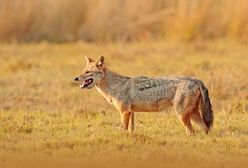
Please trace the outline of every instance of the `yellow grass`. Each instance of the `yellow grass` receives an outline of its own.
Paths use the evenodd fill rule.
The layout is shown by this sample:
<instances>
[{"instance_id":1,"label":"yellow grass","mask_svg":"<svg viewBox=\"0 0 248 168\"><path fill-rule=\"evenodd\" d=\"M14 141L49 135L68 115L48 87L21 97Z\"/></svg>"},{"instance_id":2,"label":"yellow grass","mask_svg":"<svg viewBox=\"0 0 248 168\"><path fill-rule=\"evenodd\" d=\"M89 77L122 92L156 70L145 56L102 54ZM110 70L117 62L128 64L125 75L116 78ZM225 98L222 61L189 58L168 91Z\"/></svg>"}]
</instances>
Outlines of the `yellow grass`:
<instances>
[{"instance_id":1,"label":"yellow grass","mask_svg":"<svg viewBox=\"0 0 248 168\"><path fill-rule=\"evenodd\" d=\"M117 167L153 167L247 167L248 145L248 105L248 81L247 77L248 61L248 50L245 44L221 40L212 42L189 44L160 41L154 42L103 44L89 44L83 43L57 44L42 43L38 44L1 44L0 49L0 159L0 168L19 167ZM81 90L73 80L75 76L79 74L85 63L84 54L94 58L100 55L105 55L107 66L111 69L124 75L132 76L143 75L149 76L162 75L187 75L194 76L204 81L209 89L215 115L214 128L207 137L198 129L197 135L186 137L185 131L171 108L163 113L137 113L136 118L136 130L134 136L119 129L119 113L100 96L96 90Z\"/></svg>"},{"instance_id":2,"label":"yellow grass","mask_svg":"<svg viewBox=\"0 0 248 168\"><path fill-rule=\"evenodd\" d=\"M124 41L150 39L176 39L189 41L221 38L225 37L247 41L248 35L248 0L151 0L135 0L63 0L0 0L0 41L41 41L45 40L58 42L83 40L86 41Z\"/></svg>"}]
</instances>

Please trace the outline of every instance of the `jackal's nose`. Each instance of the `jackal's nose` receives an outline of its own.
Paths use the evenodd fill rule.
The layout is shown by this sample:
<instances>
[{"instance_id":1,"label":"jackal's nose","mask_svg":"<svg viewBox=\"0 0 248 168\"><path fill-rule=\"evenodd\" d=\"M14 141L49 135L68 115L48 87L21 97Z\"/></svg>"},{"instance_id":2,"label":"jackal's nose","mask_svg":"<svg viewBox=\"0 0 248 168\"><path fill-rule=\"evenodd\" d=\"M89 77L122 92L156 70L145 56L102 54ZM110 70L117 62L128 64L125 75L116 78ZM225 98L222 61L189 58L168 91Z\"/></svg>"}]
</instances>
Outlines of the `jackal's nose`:
<instances>
[{"instance_id":1,"label":"jackal's nose","mask_svg":"<svg viewBox=\"0 0 248 168\"><path fill-rule=\"evenodd\" d=\"M73 80L78 81L80 79L77 77Z\"/></svg>"}]
</instances>

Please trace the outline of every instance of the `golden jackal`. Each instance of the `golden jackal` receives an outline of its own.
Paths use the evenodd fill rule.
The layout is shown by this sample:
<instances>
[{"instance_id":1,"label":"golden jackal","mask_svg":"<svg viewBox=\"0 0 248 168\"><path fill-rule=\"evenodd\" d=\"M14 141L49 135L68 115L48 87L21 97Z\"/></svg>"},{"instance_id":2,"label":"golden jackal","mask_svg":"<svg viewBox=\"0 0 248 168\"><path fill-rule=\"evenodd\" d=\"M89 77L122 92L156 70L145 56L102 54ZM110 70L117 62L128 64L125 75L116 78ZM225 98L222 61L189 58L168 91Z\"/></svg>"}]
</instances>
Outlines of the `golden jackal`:
<instances>
[{"instance_id":1,"label":"golden jackal","mask_svg":"<svg viewBox=\"0 0 248 168\"><path fill-rule=\"evenodd\" d=\"M191 120L201 125L207 134L213 123L213 113L207 88L204 85L200 80L189 78L191 77L162 77L158 78L138 77L132 78L120 75L108 69L104 62L104 57L100 56L96 61L86 57L87 64L82 73L74 80L79 82L81 88L92 88L95 86L98 91L105 97L107 101L115 106L120 112L121 116L121 120L125 130L129 129L129 119L130 121L130 131L134 131L134 112L139 112L143 111L147 112L156 111L160 111L169 106L173 106L180 120L185 127L187 132L194 133L194 130L191 123Z\"/></svg>"}]
</instances>

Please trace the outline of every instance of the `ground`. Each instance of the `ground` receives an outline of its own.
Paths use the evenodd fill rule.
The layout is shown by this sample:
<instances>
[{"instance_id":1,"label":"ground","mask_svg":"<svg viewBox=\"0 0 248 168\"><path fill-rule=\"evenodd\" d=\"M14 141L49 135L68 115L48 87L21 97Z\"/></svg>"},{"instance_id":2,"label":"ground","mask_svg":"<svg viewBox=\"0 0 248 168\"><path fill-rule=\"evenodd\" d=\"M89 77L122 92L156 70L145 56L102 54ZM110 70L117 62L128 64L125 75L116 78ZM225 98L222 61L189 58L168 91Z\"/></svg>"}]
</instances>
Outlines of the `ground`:
<instances>
[{"instance_id":1,"label":"ground","mask_svg":"<svg viewBox=\"0 0 248 168\"><path fill-rule=\"evenodd\" d=\"M37 44L1 44L0 49L0 160L0 168L19 167L135 167L220 167L247 167L248 161L248 80L247 76L248 64L248 46L240 42L233 42L225 40L207 42L200 42L188 44L175 42L161 41L107 44L87 44L82 42L65 44L52 44L44 42ZM119 112L106 102L96 90L82 90L73 80L81 71L85 65L84 54L95 59L100 55L105 55L107 66L114 71L127 76L159 76L184 75L196 77L202 80L209 89L210 96L212 101L215 118L213 130L206 136L198 127L196 135L187 136L183 127L177 118L172 108L160 113L137 113L135 117L136 125L136 132L132 135L120 129L120 119Z\"/></svg>"}]
</instances>

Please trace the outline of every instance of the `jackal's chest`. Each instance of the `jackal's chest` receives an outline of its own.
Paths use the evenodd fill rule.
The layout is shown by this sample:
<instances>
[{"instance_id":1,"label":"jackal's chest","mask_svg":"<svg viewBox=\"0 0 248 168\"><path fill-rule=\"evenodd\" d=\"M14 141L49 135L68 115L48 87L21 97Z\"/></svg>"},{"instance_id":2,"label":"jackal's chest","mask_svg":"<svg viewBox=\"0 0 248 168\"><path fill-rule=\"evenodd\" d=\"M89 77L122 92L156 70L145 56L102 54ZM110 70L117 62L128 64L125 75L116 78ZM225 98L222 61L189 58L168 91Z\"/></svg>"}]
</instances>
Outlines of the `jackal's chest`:
<instances>
[{"instance_id":1,"label":"jackal's chest","mask_svg":"<svg viewBox=\"0 0 248 168\"><path fill-rule=\"evenodd\" d=\"M106 99L108 103L112 104L112 100L111 96L110 96L106 93L102 91L102 90L97 87L96 86L97 91Z\"/></svg>"}]
</instances>

